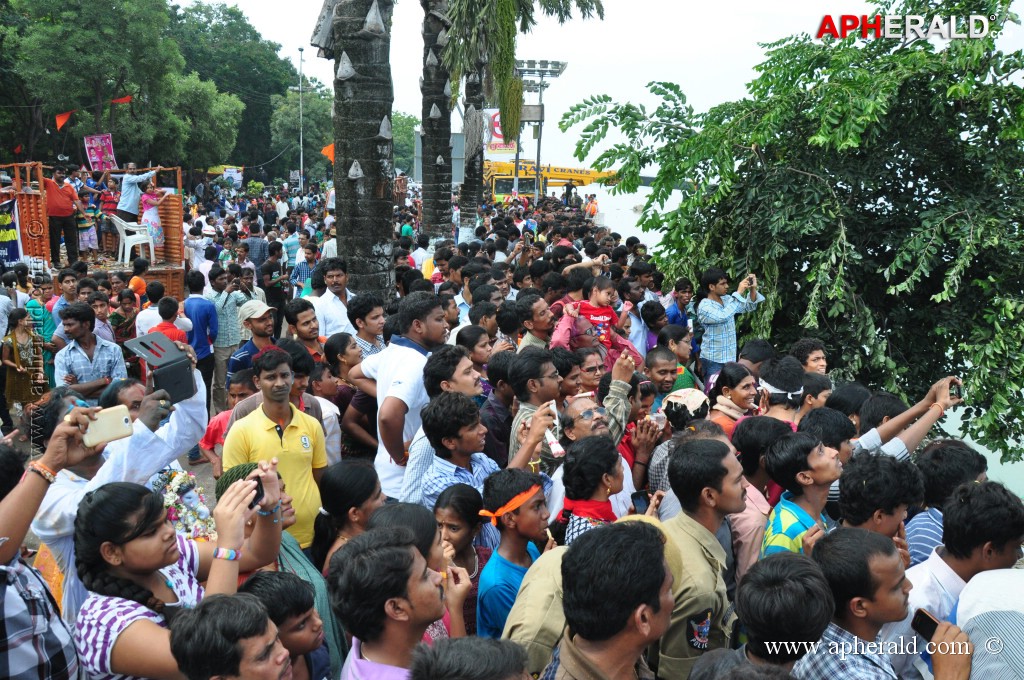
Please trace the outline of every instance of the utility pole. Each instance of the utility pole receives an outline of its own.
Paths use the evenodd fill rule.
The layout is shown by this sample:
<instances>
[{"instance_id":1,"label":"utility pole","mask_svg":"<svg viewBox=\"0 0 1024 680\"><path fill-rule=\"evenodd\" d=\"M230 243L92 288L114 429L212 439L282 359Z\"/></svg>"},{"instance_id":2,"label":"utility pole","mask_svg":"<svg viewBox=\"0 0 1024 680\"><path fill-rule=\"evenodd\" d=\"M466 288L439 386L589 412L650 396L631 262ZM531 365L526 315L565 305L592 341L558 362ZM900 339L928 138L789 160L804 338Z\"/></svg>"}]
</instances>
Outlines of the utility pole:
<instances>
[{"instance_id":1,"label":"utility pole","mask_svg":"<svg viewBox=\"0 0 1024 680\"><path fill-rule=\"evenodd\" d=\"M299 83L300 122L300 137L299 141L300 153L300 172L299 183L300 195L304 194L304 160L303 137L303 69L303 57L304 47L298 48L300 54L299 69L300 78Z\"/></svg>"}]
</instances>

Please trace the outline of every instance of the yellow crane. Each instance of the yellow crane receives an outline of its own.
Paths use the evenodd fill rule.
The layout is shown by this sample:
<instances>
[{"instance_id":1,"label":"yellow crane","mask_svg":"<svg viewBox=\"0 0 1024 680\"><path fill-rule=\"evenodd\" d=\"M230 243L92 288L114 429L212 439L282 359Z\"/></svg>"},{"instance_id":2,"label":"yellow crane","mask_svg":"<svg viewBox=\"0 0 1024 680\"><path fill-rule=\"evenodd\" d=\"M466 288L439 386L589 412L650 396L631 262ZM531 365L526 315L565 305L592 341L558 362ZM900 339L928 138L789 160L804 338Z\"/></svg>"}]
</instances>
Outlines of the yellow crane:
<instances>
[{"instance_id":1,"label":"yellow crane","mask_svg":"<svg viewBox=\"0 0 1024 680\"><path fill-rule=\"evenodd\" d=\"M551 188L561 188L571 184L576 187L585 186L606 178L614 178L615 171L599 171L591 169L565 167L542 164L540 171L542 182L540 196L546 196ZM484 160L484 181L485 191L489 191L495 201L503 201L512 193L515 179L516 163ZM535 162L528 160L519 160L519 195L533 200L537 172Z\"/></svg>"}]
</instances>

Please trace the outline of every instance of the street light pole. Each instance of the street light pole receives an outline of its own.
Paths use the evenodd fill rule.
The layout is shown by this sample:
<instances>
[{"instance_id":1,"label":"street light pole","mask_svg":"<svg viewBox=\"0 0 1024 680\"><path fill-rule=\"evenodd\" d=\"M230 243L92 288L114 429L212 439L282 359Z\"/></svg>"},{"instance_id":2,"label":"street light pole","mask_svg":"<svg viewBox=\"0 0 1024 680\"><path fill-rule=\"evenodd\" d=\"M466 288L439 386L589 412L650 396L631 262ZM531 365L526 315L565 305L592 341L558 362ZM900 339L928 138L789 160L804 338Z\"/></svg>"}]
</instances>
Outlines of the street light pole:
<instances>
[{"instance_id":1,"label":"street light pole","mask_svg":"<svg viewBox=\"0 0 1024 680\"><path fill-rule=\"evenodd\" d=\"M542 184L541 151L544 109L543 108L543 91L551 83L545 82L545 78L552 80L562 75L568 66L568 62L560 61L538 60L516 60L517 72L522 76L528 76L539 77L539 82L524 83L524 86L531 85L533 87L524 87L524 91L532 91L534 86L539 94L538 104L540 111L540 117L537 121L537 154L535 168L534 204L538 202L543 191Z\"/></svg>"},{"instance_id":2,"label":"street light pole","mask_svg":"<svg viewBox=\"0 0 1024 680\"><path fill-rule=\"evenodd\" d=\"M543 119L538 123L537 136L537 152L535 168L535 177L534 206L538 205L541 188L541 147L543 124ZM545 88L544 75L542 71L540 74L539 93L539 104L543 113L543 92Z\"/></svg>"},{"instance_id":3,"label":"street light pole","mask_svg":"<svg viewBox=\"0 0 1024 680\"><path fill-rule=\"evenodd\" d=\"M300 119L300 175L299 179L300 189L300 196L304 191L304 165L303 132L303 92L302 88L303 74L303 47L299 47L300 58L299 67L299 76L300 74L299 87Z\"/></svg>"}]
</instances>

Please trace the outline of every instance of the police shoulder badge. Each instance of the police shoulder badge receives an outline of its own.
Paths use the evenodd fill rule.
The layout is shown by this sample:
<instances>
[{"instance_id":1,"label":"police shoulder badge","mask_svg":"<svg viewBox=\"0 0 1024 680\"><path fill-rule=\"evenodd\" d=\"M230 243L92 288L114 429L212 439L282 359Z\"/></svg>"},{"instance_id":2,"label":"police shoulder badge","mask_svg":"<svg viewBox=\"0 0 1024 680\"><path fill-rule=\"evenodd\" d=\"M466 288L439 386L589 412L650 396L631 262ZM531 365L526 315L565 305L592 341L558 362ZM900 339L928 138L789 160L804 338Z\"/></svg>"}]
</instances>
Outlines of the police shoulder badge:
<instances>
[{"instance_id":1,"label":"police shoulder badge","mask_svg":"<svg viewBox=\"0 0 1024 680\"><path fill-rule=\"evenodd\" d=\"M694 649L704 650L708 648L712 614L712 609L707 609L697 615L700 619L689 618L687 622L687 634L689 643Z\"/></svg>"}]
</instances>

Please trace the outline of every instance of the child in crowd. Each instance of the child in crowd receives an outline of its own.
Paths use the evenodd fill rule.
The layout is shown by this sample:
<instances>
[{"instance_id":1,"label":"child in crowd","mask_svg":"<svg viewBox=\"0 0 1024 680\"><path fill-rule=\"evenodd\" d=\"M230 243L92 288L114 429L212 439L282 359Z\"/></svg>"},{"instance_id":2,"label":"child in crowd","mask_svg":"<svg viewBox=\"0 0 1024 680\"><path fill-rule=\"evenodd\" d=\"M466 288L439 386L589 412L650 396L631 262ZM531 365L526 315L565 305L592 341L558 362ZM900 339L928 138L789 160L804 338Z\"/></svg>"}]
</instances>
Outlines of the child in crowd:
<instances>
[{"instance_id":1,"label":"child in crowd","mask_svg":"<svg viewBox=\"0 0 1024 680\"><path fill-rule=\"evenodd\" d=\"M682 389L697 388L703 390L703 386L692 371L688 367L691 358L693 333L687 327L670 323L664 326L658 333L658 345L666 347L675 354L677 364L676 371L676 379L670 391Z\"/></svg>"},{"instance_id":2,"label":"child in crowd","mask_svg":"<svg viewBox=\"0 0 1024 680\"><path fill-rule=\"evenodd\" d=\"M255 595L266 608L270 619L277 627L281 643L289 653L293 676L310 680L327 680L331 677L329 651L325 639L323 623L314 605L314 588L298 576L287 572L271 572L261 571L255 573L239 587L239 592Z\"/></svg>"},{"instance_id":3,"label":"child in crowd","mask_svg":"<svg viewBox=\"0 0 1024 680\"><path fill-rule=\"evenodd\" d=\"M843 465L836 450L825 448L820 439L809 434L799 432L783 436L770 447L765 455L765 466L772 479L786 490L769 516L761 549L761 557L784 551L803 553L835 523L825 518L824 512L830 486L840 477Z\"/></svg>"},{"instance_id":4,"label":"child in crowd","mask_svg":"<svg viewBox=\"0 0 1024 680\"><path fill-rule=\"evenodd\" d=\"M508 615L526 571L541 554L534 542L547 540L546 551L556 544L547 531L549 514L543 489L543 479L540 475L519 469L508 468L488 477L485 482L481 515L488 518L500 531L501 541L497 550L487 563L480 576L477 615L478 636L500 639Z\"/></svg>"}]
</instances>

